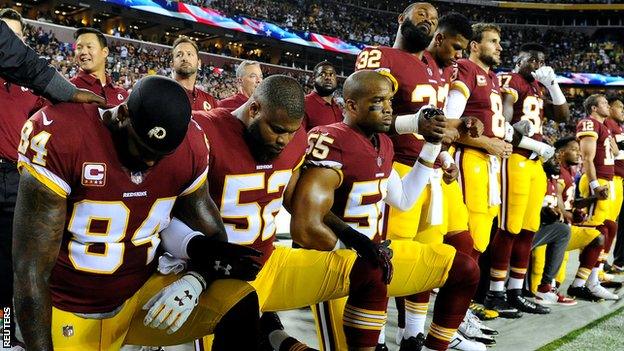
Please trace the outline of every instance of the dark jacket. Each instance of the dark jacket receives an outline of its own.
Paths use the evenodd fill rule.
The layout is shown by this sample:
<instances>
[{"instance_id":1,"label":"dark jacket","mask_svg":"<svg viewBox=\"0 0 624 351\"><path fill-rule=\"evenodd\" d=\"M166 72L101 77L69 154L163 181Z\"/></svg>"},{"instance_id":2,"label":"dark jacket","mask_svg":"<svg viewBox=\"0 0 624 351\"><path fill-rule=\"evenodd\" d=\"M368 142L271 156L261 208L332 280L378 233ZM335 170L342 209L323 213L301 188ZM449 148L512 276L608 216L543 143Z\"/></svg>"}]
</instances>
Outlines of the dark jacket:
<instances>
[{"instance_id":1,"label":"dark jacket","mask_svg":"<svg viewBox=\"0 0 624 351\"><path fill-rule=\"evenodd\" d=\"M0 21L0 76L8 81L33 89L37 93L55 101L69 101L76 91L76 87L68 81L33 50L22 42L6 24L4 21Z\"/></svg>"}]
</instances>

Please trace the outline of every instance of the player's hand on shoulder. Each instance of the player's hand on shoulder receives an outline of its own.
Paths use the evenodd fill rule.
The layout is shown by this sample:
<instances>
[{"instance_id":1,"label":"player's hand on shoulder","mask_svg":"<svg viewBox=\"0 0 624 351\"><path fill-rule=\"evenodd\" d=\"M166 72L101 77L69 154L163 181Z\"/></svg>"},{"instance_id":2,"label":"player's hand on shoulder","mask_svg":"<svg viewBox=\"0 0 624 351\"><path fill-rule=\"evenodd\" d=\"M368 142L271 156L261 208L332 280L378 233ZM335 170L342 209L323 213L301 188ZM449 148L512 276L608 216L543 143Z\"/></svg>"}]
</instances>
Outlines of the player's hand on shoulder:
<instances>
[{"instance_id":1,"label":"player's hand on shoulder","mask_svg":"<svg viewBox=\"0 0 624 351\"><path fill-rule=\"evenodd\" d=\"M192 273L188 273L183 275L180 279L165 287L150 299L141 309L148 310L143 322L145 326L162 330L167 329L168 334L175 333L186 321L199 301L199 297L206 287L206 282L199 275Z\"/></svg>"},{"instance_id":2,"label":"player's hand on shoulder","mask_svg":"<svg viewBox=\"0 0 624 351\"><path fill-rule=\"evenodd\" d=\"M80 103L96 103L99 107L106 108L106 100L102 97L88 90L84 89L78 88L72 97L71 102Z\"/></svg>"}]
</instances>

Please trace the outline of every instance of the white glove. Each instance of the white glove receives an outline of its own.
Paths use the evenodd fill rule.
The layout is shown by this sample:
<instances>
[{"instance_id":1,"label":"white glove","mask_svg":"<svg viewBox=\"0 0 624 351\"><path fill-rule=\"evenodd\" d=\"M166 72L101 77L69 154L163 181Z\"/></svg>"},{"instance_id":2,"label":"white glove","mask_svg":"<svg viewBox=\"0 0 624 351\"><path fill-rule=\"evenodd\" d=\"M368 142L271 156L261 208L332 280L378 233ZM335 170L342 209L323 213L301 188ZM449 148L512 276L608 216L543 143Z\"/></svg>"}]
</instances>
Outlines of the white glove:
<instances>
[{"instance_id":1,"label":"white glove","mask_svg":"<svg viewBox=\"0 0 624 351\"><path fill-rule=\"evenodd\" d=\"M550 90L555 83L556 75L552 67L548 66L543 66L531 73L534 78L548 89Z\"/></svg>"},{"instance_id":2,"label":"white glove","mask_svg":"<svg viewBox=\"0 0 624 351\"><path fill-rule=\"evenodd\" d=\"M200 295L204 289L206 284L200 276L189 272L173 283L164 288L150 299L141 309L148 310L147 314L144 320L144 325L152 328L167 329L167 334L171 334L177 331L185 322L192 312L194 308L198 303Z\"/></svg>"}]
</instances>

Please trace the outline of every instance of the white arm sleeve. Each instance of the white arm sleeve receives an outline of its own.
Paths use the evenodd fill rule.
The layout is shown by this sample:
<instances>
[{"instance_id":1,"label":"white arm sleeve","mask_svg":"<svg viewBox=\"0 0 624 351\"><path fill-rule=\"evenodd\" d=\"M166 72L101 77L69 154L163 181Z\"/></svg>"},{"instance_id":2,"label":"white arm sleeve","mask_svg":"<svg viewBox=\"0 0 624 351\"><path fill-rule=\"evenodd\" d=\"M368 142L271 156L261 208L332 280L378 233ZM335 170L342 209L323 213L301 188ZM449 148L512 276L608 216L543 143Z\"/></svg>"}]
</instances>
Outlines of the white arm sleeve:
<instances>
[{"instance_id":1,"label":"white arm sleeve","mask_svg":"<svg viewBox=\"0 0 624 351\"><path fill-rule=\"evenodd\" d=\"M388 179L387 195L384 200L387 204L400 210L405 211L411 208L420 196L428 182L433 172L433 168L428 167L417 161L413 168L401 179L397 172L393 169Z\"/></svg>"},{"instance_id":2,"label":"white arm sleeve","mask_svg":"<svg viewBox=\"0 0 624 351\"><path fill-rule=\"evenodd\" d=\"M453 119L459 119L463 115L465 107L466 107L467 99L459 90L454 89L449 91L444 108L444 111L446 118Z\"/></svg>"},{"instance_id":3,"label":"white arm sleeve","mask_svg":"<svg viewBox=\"0 0 624 351\"><path fill-rule=\"evenodd\" d=\"M204 235L200 232L194 231L184 223L176 218L173 218L170 223L169 226L160 232L160 236L162 241L162 245L165 251L169 252L174 258L187 259L191 258L187 254L187 246L192 238L198 235Z\"/></svg>"}]
</instances>

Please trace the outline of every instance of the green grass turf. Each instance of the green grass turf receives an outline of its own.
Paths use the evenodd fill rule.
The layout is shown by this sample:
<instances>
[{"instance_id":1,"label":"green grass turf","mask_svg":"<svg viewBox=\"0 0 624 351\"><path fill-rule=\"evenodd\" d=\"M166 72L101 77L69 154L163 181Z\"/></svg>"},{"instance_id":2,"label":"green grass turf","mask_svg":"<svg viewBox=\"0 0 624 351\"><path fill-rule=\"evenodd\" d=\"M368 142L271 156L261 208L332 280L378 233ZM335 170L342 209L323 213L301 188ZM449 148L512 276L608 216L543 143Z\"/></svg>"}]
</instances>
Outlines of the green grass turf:
<instances>
[{"instance_id":1,"label":"green grass turf","mask_svg":"<svg viewBox=\"0 0 624 351\"><path fill-rule=\"evenodd\" d=\"M594 321L538 349L538 351L571 351L610 350L624 350L624 335L621 330L624 326L624 306L617 310Z\"/></svg>"}]
</instances>

